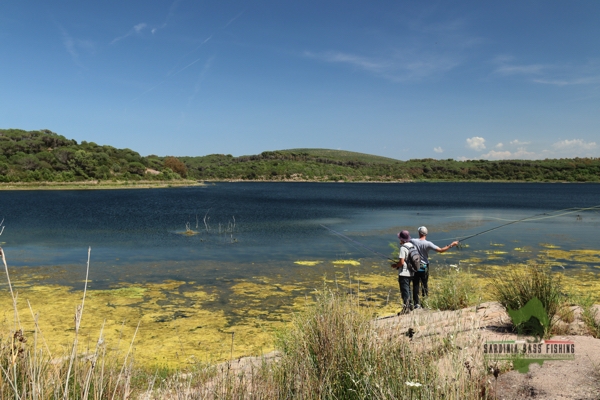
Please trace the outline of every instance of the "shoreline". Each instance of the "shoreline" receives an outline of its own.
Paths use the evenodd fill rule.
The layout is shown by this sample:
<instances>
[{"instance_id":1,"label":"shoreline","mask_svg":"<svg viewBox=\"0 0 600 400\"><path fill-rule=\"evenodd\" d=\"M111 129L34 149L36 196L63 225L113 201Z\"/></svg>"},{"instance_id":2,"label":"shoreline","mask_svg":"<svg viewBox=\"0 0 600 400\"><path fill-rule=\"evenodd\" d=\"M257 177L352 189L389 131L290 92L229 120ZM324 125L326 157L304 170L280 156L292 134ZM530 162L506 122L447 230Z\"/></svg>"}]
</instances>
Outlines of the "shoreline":
<instances>
[{"instance_id":1,"label":"shoreline","mask_svg":"<svg viewBox=\"0 0 600 400\"><path fill-rule=\"evenodd\" d=\"M598 182L541 181L486 180L454 180L450 181L442 180L396 180L392 181L386 180L339 180L335 181L327 180L301 180L295 179L265 180L255 179L251 180L239 179L216 179L214 180L157 181L122 181L124 182L112 181L108 182L104 181L58 182L35 182L37 183L23 182L0 183L0 191L25 190L78 190L149 189L179 187L208 186L208 184L225 183L322 183L349 184L398 184L421 183L504 183L527 184L598 184Z\"/></svg>"},{"instance_id":2,"label":"shoreline","mask_svg":"<svg viewBox=\"0 0 600 400\"><path fill-rule=\"evenodd\" d=\"M48 182L32 183L26 182L0 183L0 191L25 190L84 190L129 189L148 189L178 187L205 186L203 182L194 180L178 181L145 181L125 181L121 182L109 181L59 182Z\"/></svg>"}]
</instances>

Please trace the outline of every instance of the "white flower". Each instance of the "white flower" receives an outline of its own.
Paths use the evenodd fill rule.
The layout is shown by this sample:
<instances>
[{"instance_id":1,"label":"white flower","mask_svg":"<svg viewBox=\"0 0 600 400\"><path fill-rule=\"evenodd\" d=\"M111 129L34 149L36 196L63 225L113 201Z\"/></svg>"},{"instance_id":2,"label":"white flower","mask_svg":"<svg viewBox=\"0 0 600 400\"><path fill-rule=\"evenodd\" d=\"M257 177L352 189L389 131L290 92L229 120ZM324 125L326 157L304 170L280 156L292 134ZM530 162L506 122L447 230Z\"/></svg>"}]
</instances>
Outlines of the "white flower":
<instances>
[{"instance_id":1,"label":"white flower","mask_svg":"<svg viewBox=\"0 0 600 400\"><path fill-rule=\"evenodd\" d=\"M404 383L407 384L405 385L412 387L421 387L422 385L421 383L417 382L412 382L408 381Z\"/></svg>"}]
</instances>

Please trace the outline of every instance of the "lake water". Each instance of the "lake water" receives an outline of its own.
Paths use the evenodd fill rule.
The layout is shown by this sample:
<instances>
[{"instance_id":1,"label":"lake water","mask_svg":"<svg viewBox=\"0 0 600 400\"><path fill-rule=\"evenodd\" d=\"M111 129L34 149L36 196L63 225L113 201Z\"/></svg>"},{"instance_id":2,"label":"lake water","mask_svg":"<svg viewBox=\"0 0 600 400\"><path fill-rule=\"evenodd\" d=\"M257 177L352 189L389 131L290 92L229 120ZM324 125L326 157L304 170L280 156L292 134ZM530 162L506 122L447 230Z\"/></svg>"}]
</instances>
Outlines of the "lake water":
<instances>
[{"instance_id":1,"label":"lake water","mask_svg":"<svg viewBox=\"0 0 600 400\"><path fill-rule=\"evenodd\" d=\"M92 344L97 339L98 327L105 326L106 343L126 343L121 337L132 338L138 323L136 358L144 363L170 365L197 360L223 360L231 356L232 332L236 332L234 357L272 350L273 333L290 321L292 313L303 309L316 289L327 287L360 294L362 305L369 304L381 314L394 312L400 302L395 270L390 269L386 257L394 257L398 230L407 229L415 236L418 225L428 226L430 240L441 245L517 220L537 216L529 221L515 223L463 241L466 247L431 256L433 278L445 266L453 264L470 267L485 275L490 271L501 271L511 263L538 261L583 274L582 284L596 282L600 266L600 244L597 238L600 226L600 210L570 210L600 205L600 185L580 184L412 183L408 184L218 183L199 187L162 189L49 191L0 191L0 217L4 217L5 230L0 237L14 287L19 294L22 319L30 315L26 299L40 316L43 334L55 349L67 348L72 332L74 306L80 303L84 284L88 246L92 250L82 338ZM11 301L5 279L0 282L1 326L12 322ZM324 225L385 256L379 256L325 229ZM198 234L184 236L186 226Z\"/></svg>"},{"instance_id":2,"label":"lake water","mask_svg":"<svg viewBox=\"0 0 600 400\"><path fill-rule=\"evenodd\" d=\"M344 234L378 252L392 256L391 243L397 243L396 232L406 228L415 236L417 226L426 225L430 229L429 239L442 246L459 237L463 237L516 220L544 213L535 220L518 223L464 241L469 247L444 258L445 263L473 256L473 252L489 250L504 245L509 249L527 247L534 254L550 244L565 250L600 248L597 237L600 225L599 210L580 211L561 215L556 210L597 206L600 202L600 185L580 184L439 183L381 184L289 183L216 183L201 187L137 190L14 191L0 192L0 217L4 217L5 230L0 238L9 258L10 266L18 268L37 268L60 266L63 272L53 277L51 273L43 274L45 280L65 284L81 280L81 267L86 265L88 245L92 248L91 274L97 287L119 283L158 281L170 278L209 284L216 278L247 278L275 273L293 275L303 268L293 262L300 260L330 260L351 258L386 262L370 252L327 231L324 225ZM532 255L509 251L503 256L508 262ZM182 235L187 225L199 234L190 236ZM214 270L215 263L223 263L231 268ZM326 272L326 267L312 269L317 276ZM573 263L564 267L575 268L582 263Z\"/></svg>"}]
</instances>

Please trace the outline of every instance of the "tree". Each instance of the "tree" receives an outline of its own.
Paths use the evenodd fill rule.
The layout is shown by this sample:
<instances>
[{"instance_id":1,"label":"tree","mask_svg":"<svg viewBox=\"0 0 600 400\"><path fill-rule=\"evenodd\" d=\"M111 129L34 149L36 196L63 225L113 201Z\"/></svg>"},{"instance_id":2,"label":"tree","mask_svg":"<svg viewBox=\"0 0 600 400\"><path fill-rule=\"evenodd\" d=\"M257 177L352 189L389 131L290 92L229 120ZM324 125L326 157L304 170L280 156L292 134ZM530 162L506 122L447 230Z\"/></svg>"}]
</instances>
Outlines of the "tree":
<instances>
[{"instance_id":1,"label":"tree","mask_svg":"<svg viewBox=\"0 0 600 400\"><path fill-rule=\"evenodd\" d=\"M172 156L169 156L165 158L163 163L165 168L169 168L174 172L178 174L182 177L185 178L187 175L187 168L185 164L177 158Z\"/></svg>"}]
</instances>

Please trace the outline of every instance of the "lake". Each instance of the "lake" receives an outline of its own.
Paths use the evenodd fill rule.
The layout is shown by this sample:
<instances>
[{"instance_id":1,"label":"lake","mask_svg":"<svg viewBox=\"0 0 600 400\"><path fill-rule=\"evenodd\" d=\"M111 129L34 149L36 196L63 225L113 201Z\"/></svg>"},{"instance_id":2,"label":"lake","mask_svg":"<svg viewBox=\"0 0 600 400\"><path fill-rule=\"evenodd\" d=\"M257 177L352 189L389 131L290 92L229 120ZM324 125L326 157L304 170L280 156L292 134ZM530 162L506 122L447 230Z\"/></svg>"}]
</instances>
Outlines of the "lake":
<instances>
[{"instance_id":1,"label":"lake","mask_svg":"<svg viewBox=\"0 0 600 400\"><path fill-rule=\"evenodd\" d=\"M392 255L391 242L397 242L395 234L403 228L415 235L417 226L428 225L430 240L443 246L456 238L464 237L511 221L558 210L598 206L600 202L600 185L584 184L435 183L385 184L287 183L217 183L199 187L141 190L19 191L0 192L0 217L4 217L5 232L0 237L14 267L77 266L85 265L88 245L92 247L92 272L98 284L155 281L163 279L180 279L207 282L215 277L202 269L203 263L226 262L244 267L219 273L247 277L270 272L261 265L286 264L305 259L328 260L343 258L378 258L374 254L327 231L324 225L355 239L377 252ZM596 238L600 224L598 209L516 223L468 240L469 249L453 253L463 257L471 250L490 250L490 243L519 247L526 246L535 252L543 248L540 243L557 245L566 250L600 247ZM199 234L189 236L181 234L187 225ZM56 282L69 285L69 276L61 276ZM517 253L507 258L519 258Z\"/></svg>"},{"instance_id":2,"label":"lake","mask_svg":"<svg viewBox=\"0 0 600 400\"><path fill-rule=\"evenodd\" d=\"M394 257L398 230L407 229L414 235L422 224L429 228L429 239L440 246L524 218L533 217L465 240L463 249L431 256L432 270L451 264L477 269L482 273L522 262L541 261L568 271L600 272L599 209L581 210L600 205L600 184L476 183L242 183L210 183L201 187L157 189L44 191L0 191L0 218L4 217L4 231L0 238L14 282L21 292L52 319L47 326L59 334L72 325L72 316L63 318L48 299L62 298L65 308L71 310L83 288L88 250L91 246L89 319L110 317L116 332L121 321L128 320L131 328L140 319L153 333L137 337L155 361L170 362L173 352L156 357L165 347L164 340L175 328L204 337L185 351L199 355L220 345L228 355L227 332L235 330L240 354L266 348L276 324L288 321L291 312L299 309L313 290L325 286L360 282L362 290L370 290L370 298L386 304L397 301L397 283L386 257ZM362 247L325 229L323 225L360 243ZM185 235L186 228L196 234Z\"/></svg>"}]
</instances>

